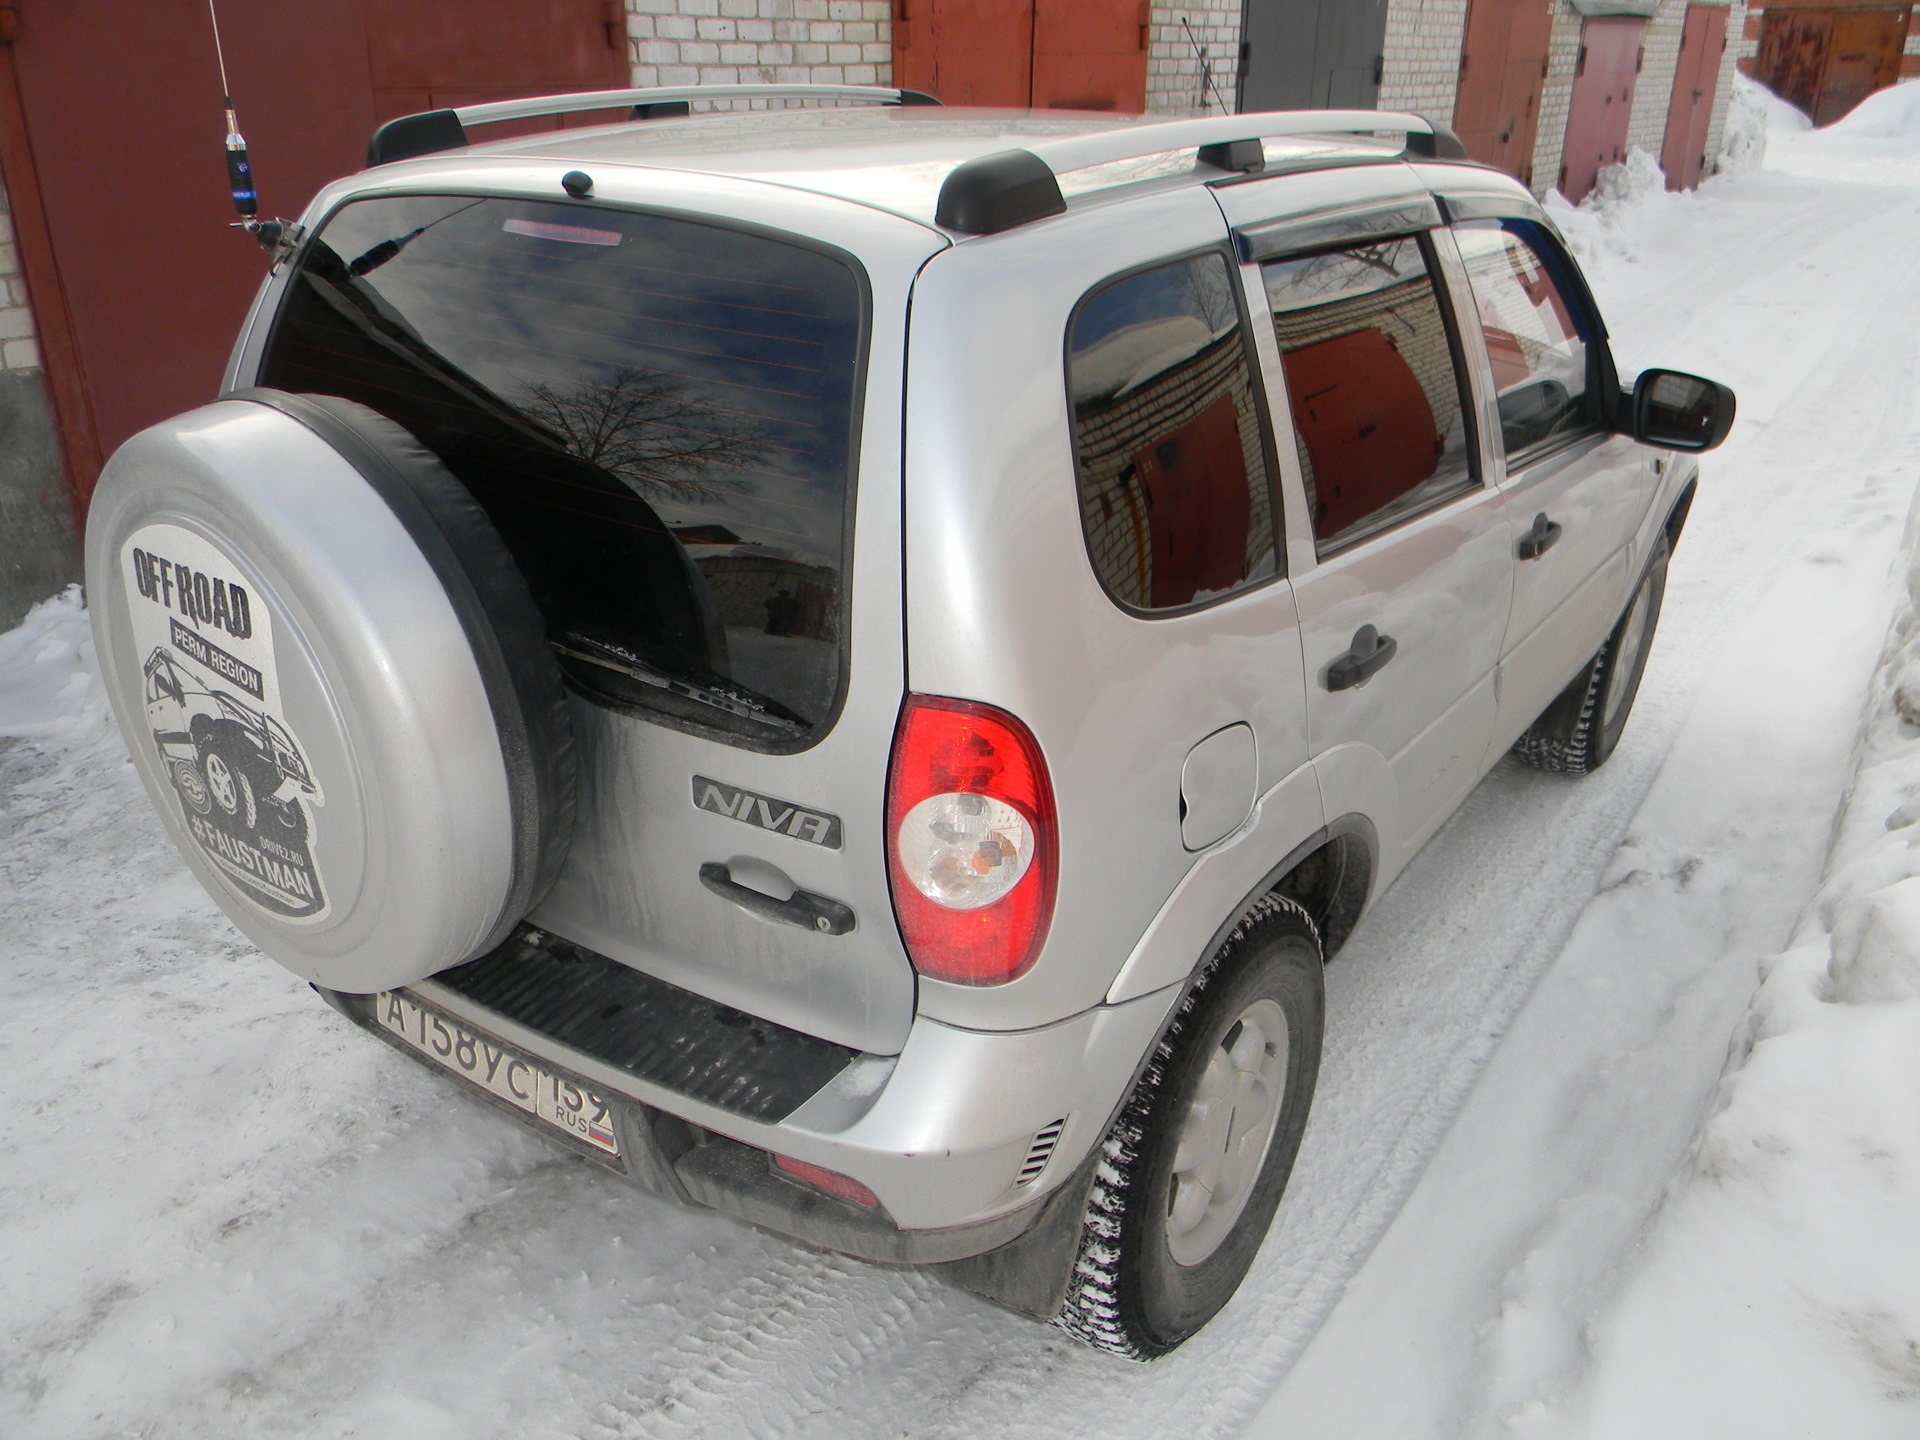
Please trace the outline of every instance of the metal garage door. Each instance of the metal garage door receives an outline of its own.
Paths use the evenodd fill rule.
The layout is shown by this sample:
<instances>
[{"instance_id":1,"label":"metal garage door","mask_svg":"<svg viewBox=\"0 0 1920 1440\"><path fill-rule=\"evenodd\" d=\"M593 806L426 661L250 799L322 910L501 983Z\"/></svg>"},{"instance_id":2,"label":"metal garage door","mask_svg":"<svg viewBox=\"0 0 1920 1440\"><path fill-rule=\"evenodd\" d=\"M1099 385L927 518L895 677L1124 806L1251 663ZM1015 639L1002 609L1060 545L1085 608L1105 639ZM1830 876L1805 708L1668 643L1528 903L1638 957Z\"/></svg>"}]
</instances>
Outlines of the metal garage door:
<instances>
[{"instance_id":1,"label":"metal garage door","mask_svg":"<svg viewBox=\"0 0 1920 1440\"><path fill-rule=\"evenodd\" d=\"M205 0L19 0L14 42L0 46L0 154L72 483L84 499L104 456L139 428L210 399L264 263L253 243L234 231L221 153L220 88ZM294 6L274 0L222 0L219 9L231 83L255 164L262 214L298 214L321 183L364 165L366 139L378 121L415 108L510 95L629 85L623 5L602 0L340 0Z\"/></svg>"},{"instance_id":2,"label":"metal garage door","mask_svg":"<svg viewBox=\"0 0 1920 1440\"><path fill-rule=\"evenodd\" d=\"M1247 0L1243 37L1246 43L1240 105L1242 111L1320 108L1373 108L1377 104L1383 58L1387 0Z\"/></svg>"}]
</instances>

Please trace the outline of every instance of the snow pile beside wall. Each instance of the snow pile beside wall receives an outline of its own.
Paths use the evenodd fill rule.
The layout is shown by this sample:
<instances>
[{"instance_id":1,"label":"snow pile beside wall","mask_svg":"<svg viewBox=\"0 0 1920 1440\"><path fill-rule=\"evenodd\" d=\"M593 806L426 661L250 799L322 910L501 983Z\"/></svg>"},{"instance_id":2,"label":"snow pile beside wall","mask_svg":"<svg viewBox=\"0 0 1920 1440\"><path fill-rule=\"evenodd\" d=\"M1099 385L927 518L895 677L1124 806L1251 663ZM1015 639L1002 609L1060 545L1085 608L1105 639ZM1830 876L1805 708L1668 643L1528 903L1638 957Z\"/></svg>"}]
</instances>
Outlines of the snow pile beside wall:
<instances>
[{"instance_id":1,"label":"snow pile beside wall","mask_svg":"<svg viewBox=\"0 0 1920 1440\"><path fill-rule=\"evenodd\" d=\"M1920 1434L1920 566L1912 517L1905 540L1907 587L1870 694L1856 777L1844 806L1825 880L1790 949L1767 960L1721 1089L1722 1106L1704 1128L1690 1171L1677 1181L1642 1247L1643 1260L1619 1306L1592 1334L1595 1363L1577 1431L1591 1436L1726 1436L1843 1435L1852 1440Z\"/></svg>"},{"instance_id":2,"label":"snow pile beside wall","mask_svg":"<svg viewBox=\"0 0 1920 1440\"><path fill-rule=\"evenodd\" d=\"M91 719L95 727L112 724L98 676L90 628L78 585L35 606L17 628L0 634L0 737L32 741L71 740Z\"/></svg>"},{"instance_id":3,"label":"snow pile beside wall","mask_svg":"<svg viewBox=\"0 0 1920 1440\"><path fill-rule=\"evenodd\" d=\"M1548 193L1544 203L1583 268L1592 276L1602 275L1613 262L1639 263L1642 257L1632 236L1649 207L1670 203L1663 173L1652 154L1637 148L1630 151L1626 164L1606 167L1599 172L1594 191L1576 208L1557 190Z\"/></svg>"},{"instance_id":4,"label":"snow pile beside wall","mask_svg":"<svg viewBox=\"0 0 1920 1440\"><path fill-rule=\"evenodd\" d=\"M1769 129L1776 128L1789 132L1804 131L1812 127L1809 119L1762 84L1736 72L1729 107L1722 149L1716 161L1716 174L1732 176L1759 169L1765 162Z\"/></svg>"}]
</instances>

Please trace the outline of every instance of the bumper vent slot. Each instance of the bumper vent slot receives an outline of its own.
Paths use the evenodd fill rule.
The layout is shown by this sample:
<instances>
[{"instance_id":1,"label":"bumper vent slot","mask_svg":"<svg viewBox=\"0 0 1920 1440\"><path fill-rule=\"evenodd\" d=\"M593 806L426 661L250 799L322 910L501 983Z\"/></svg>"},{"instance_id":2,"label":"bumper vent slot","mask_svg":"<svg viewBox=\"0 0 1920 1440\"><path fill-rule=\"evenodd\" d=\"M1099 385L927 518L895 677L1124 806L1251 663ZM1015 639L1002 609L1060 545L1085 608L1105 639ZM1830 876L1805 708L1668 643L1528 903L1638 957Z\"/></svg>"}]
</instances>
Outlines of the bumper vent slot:
<instances>
[{"instance_id":1,"label":"bumper vent slot","mask_svg":"<svg viewBox=\"0 0 1920 1440\"><path fill-rule=\"evenodd\" d=\"M1022 1187L1033 1183L1047 1167L1067 1120L1063 1117L1050 1123L1036 1133L1016 1179L1016 1187Z\"/></svg>"},{"instance_id":2,"label":"bumper vent slot","mask_svg":"<svg viewBox=\"0 0 1920 1440\"><path fill-rule=\"evenodd\" d=\"M523 926L504 944L486 956L433 977L436 984L561 1045L674 1092L748 1118L773 1123L784 1119L845 1068L859 1052L764 1020L707 999L547 933Z\"/></svg>"}]
</instances>

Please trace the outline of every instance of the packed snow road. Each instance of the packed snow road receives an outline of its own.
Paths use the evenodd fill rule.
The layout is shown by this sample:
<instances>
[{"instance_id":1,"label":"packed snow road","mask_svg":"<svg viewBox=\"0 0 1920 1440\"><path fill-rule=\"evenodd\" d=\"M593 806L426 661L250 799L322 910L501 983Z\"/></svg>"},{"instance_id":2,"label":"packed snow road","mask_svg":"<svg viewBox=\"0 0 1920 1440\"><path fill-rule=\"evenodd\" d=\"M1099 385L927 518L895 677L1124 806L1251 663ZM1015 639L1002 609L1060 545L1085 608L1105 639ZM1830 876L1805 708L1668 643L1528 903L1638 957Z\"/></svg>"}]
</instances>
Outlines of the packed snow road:
<instances>
[{"instance_id":1,"label":"packed snow road","mask_svg":"<svg viewBox=\"0 0 1920 1440\"><path fill-rule=\"evenodd\" d=\"M669 1208L571 1159L355 1031L238 937L175 861L105 712L78 607L54 603L1 642L0 763L0 1434L10 1436L902 1436L1423 1435L1493 1430L1574 1381L1582 1324L1700 1125L1761 955L1781 947L1820 874L1893 593L1888 576L1920 470L1920 141L1775 136L1774 168L1565 220L1586 253L1625 374L1655 362L1723 378L1740 393L1741 423L1706 466L1633 722L1605 770L1574 782L1501 764L1375 909L1330 971L1326 1059L1304 1151L1274 1230L1247 1283L1220 1320L1174 1356L1143 1368L1111 1360L928 1279L803 1250L710 1214Z\"/></svg>"}]
</instances>

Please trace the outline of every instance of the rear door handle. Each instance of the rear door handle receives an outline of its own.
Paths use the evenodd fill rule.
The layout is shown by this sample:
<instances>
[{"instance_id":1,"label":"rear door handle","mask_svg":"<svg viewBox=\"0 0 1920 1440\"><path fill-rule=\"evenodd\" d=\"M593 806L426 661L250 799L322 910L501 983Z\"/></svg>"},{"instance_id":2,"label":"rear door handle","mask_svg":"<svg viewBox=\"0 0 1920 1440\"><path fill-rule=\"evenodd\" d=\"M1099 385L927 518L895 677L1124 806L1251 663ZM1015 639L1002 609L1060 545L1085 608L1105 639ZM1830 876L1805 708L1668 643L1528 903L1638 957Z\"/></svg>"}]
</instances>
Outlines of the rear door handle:
<instances>
[{"instance_id":1,"label":"rear door handle","mask_svg":"<svg viewBox=\"0 0 1920 1440\"><path fill-rule=\"evenodd\" d=\"M1535 516L1532 528L1518 541L1517 552L1520 560L1527 561L1538 559L1560 539L1564 529L1559 523L1550 521L1544 512Z\"/></svg>"},{"instance_id":2,"label":"rear door handle","mask_svg":"<svg viewBox=\"0 0 1920 1440\"><path fill-rule=\"evenodd\" d=\"M707 862L700 865L699 876L703 885L717 895L765 919L794 925L823 934L840 935L851 931L856 923L853 911L842 902L796 888L788 899L782 900L735 881L726 863Z\"/></svg>"},{"instance_id":3,"label":"rear door handle","mask_svg":"<svg viewBox=\"0 0 1920 1440\"><path fill-rule=\"evenodd\" d=\"M1325 682L1327 690L1335 692L1362 685L1387 664L1397 652L1397 640L1379 633L1374 625L1368 624L1356 631L1349 651L1331 663L1326 673Z\"/></svg>"}]
</instances>

